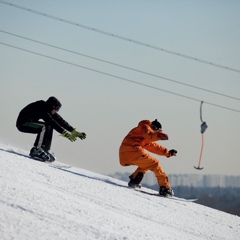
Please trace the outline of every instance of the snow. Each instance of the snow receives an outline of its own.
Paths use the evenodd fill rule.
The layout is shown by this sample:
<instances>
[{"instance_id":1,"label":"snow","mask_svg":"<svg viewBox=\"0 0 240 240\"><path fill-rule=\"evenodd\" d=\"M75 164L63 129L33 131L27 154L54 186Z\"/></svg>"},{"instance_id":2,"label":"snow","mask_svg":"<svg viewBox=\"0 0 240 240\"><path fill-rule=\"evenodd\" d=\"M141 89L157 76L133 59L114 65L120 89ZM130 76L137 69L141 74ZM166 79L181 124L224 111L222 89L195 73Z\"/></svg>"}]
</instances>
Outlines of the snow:
<instances>
[{"instance_id":1,"label":"snow","mask_svg":"<svg viewBox=\"0 0 240 240\"><path fill-rule=\"evenodd\" d=\"M149 239L185 239L217 239L239 239L240 233L240 218L236 216L203 206L193 202L178 201L149 195L127 188L127 183L113 178L75 167L60 169L45 163L35 161L23 155L29 152L2 144L0 144L0 236L0 240L26 240L30 239L39 240L49 239L53 240L98 239L108 240ZM148 188L144 191L155 192Z\"/></svg>"}]
</instances>

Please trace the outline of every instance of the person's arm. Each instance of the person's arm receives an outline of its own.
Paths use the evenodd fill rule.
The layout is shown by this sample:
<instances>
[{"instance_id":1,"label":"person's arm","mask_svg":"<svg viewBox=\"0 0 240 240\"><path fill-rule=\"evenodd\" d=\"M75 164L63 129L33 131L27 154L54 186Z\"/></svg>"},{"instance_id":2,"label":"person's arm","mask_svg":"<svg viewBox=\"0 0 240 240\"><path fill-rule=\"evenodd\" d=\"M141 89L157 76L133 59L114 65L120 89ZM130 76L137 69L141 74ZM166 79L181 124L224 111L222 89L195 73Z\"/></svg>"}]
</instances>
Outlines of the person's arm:
<instances>
[{"instance_id":1,"label":"person's arm","mask_svg":"<svg viewBox=\"0 0 240 240\"><path fill-rule=\"evenodd\" d=\"M158 144L154 142L153 142L149 144L148 144L145 146L143 147L150 152L154 153L161 156L165 156L168 157L169 153L167 148Z\"/></svg>"},{"instance_id":2,"label":"person's arm","mask_svg":"<svg viewBox=\"0 0 240 240\"><path fill-rule=\"evenodd\" d=\"M157 130L159 131L154 130L148 125L144 125L142 128L142 134L144 138L150 141L167 140L168 140L168 135L162 132L162 130Z\"/></svg>"},{"instance_id":3,"label":"person's arm","mask_svg":"<svg viewBox=\"0 0 240 240\"><path fill-rule=\"evenodd\" d=\"M143 147L147 150L153 153L163 156L165 156L169 158L169 157L176 156L177 152L175 149L168 150L167 148L158 144L154 142L153 142Z\"/></svg>"}]
</instances>

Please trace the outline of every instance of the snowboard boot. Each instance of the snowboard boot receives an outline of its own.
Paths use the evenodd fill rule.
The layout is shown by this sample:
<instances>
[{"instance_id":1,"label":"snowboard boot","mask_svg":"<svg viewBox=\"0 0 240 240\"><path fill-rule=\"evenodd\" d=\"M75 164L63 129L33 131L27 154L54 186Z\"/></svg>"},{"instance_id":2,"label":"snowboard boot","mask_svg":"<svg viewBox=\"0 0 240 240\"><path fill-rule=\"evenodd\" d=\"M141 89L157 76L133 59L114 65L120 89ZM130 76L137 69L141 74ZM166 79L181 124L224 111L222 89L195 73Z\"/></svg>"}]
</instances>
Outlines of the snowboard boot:
<instances>
[{"instance_id":1,"label":"snowboard boot","mask_svg":"<svg viewBox=\"0 0 240 240\"><path fill-rule=\"evenodd\" d=\"M134 188L139 188L139 189L141 188L141 184L140 184L143 178L144 174L141 172L140 171L134 179L132 175L128 177L130 178L130 180L128 184L129 187Z\"/></svg>"},{"instance_id":2,"label":"snowboard boot","mask_svg":"<svg viewBox=\"0 0 240 240\"><path fill-rule=\"evenodd\" d=\"M164 186L165 187L160 187L160 188L159 192L160 196L168 197L172 197L174 194L173 190L170 188L168 188Z\"/></svg>"},{"instance_id":3,"label":"snowboard boot","mask_svg":"<svg viewBox=\"0 0 240 240\"><path fill-rule=\"evenodd\" d=\"M28 154L32 157L41 161L49 161L50 157L49 156L43 149L34 147L30 150L30 154Z\"/></svg>"},{"instance_id":4,"label":"snowboard boot","mask_svg":"<svg viewBox=\"0 0 240 240\"><path fill-rule=\"evenodd\" d=\"M47 151L46 150L46 154L49 156L49 160L45 160L48 162L53 162L57 159L56 158L53 153L51 153Z\"/></svg>"}]
</instances>

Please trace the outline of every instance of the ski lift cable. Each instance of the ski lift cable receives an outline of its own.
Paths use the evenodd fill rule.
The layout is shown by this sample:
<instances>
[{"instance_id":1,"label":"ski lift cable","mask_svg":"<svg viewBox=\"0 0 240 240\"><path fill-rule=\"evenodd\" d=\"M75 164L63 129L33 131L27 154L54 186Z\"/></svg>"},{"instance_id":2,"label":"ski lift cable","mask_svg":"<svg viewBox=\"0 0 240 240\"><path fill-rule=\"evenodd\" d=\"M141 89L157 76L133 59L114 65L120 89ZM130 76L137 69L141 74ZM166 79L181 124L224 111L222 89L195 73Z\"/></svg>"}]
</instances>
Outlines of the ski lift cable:
<instances>
[{"instance_id":1,"label":"ski lift cable","mask_svg":"<svg viewBox=\"0 0 240 240\"><path fill-rule=\"evenodd\" d=\"M205 122L202 120L202 109L203 101L201 101L200 110L200 118L201 122Z\"/></svg>"},{"instance_id":2,"label":"ski lift cable","mask_svg":"<svg viewBox=\"0 0 240 240\"><path fill-rule=\"evenodd\" d=\"M57 49L74 54L82 56L88 58L98 61L100 61L109 64L126 69L144 74L150 76L163 79L163 80L171 82L196 89L214 94L228 98L229 98L240 101L240 98L239 98L221 93L207 89L206 89L189 84L185 83L175 80L158 75L147 72L137 69L129 67L119 64L105 60L101 59L91 56L84 54L71 50L70 50L60 47L50 44L36 40L26 37L22 36L12 33L5 31L0 29L0 33L8 34L9 35L23 39L33 42L43 45L51 47Z\"/></svg>"},{"instance_id":3,"label":"ski lift cable","mask_svg":"<svg viewBox=\"0 0 240 240\"><path fill-rule=\"evenodd\" d=\"M11 45L6 43L0 42L0 44L16 49L33 54L50 59L63 63L77 67L84 69L101 74L115 78L135 84L139 85L153 89L164 92L194 101L201 102L201 100L191 97L181 94L167 90L163 89L157 87L142 83L129 79L125 78L112 74L101 71L77 64L63 60L53 57L43 54L32 51L26 49ZM209 102L204 102L209 105L210 105L235 112L240 113L240 110L235 109L227 107Z\"/></svg>"},{"instance_id":4,"label":"ski lift cable","mask_svg":"<svg viewBox=\"0 0 240 240\"><path fill-rule=\"evenodd\" d=\"M78 23L68 20L55 16L38 11L25 7L15 4L0 0L0 3L3 4L13 7L36 14L58 21L73 25L82 28L93 31L112 37L116 38L136 44L150 48L164 52L170 54L187 59L195 61L212 66L240 73L240 70L235 68L230 67L215 63L205 60L188 55L166 49L136 40L132 39L122 36L108 32L95 28L91 27Z\"/></svg>"}]
</instances>

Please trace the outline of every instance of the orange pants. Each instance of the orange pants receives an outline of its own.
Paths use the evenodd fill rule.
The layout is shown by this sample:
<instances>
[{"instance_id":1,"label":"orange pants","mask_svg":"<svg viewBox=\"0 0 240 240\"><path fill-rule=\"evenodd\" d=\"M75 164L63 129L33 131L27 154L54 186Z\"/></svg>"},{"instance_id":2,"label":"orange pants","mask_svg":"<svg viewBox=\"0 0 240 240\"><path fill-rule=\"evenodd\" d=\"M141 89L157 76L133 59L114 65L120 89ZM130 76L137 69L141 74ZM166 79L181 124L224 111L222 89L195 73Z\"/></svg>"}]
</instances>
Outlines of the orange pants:
<instances>
[{"instance_id":1,"label":"orange pants","mask_svg":"<svg viewBox=\"0 0 240 240\"><path fill-rule=\"evenodd\" d=\"M139 167L136 170L132 175L133 178L135 178L139 172L142 172L144 175L148 170L152 171L155 175L157 179L159 186L163 187L164 186L168 188L171 188L167 174L164 171L159 161L155 158L150 155L146 152L143 154L136 156L136 153L133 153L133 158L129 160L130 156L129 152L121 152L120 155L120 164L123 166L135 165Z\"/></svg>"}]
</instances>

